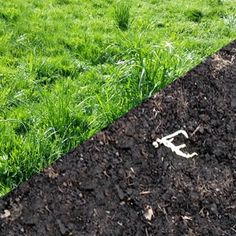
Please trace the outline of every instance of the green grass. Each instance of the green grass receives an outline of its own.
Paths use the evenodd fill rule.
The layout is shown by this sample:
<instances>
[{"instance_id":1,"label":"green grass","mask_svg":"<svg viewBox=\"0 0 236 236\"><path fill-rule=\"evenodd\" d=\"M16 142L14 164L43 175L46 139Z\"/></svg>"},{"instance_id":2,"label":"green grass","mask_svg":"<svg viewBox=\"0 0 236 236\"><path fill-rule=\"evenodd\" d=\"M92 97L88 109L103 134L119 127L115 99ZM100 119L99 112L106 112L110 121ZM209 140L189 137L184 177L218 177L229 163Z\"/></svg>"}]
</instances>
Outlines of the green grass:
<instances>
[{"instance_id":1,"label":"green grass","mask_svg":"<svg viewBox=\"0 0 236 236\"><path fill-rule=\"evenodd\" d=\"M114 18L119 29L124 30L128 30L130 23L130 5L125 2L119 2L115 5L114 10Z\"/></svg>"},{"instance_id":2,"label":"green grass","mask_svg":"<svg viewBox=\"0 0 236 236\"><path fill-rule=\"evenodd\" d=\"M200 0L191 2L187 0L139 0L128 1L98 0L12 0L2 2L0 8L0 195L3 195L34 174L51 163L83 141L87 139L113 121L200 62L206 57L236 38L236 7L235 0Z\"/></svg>"}]
</instances>

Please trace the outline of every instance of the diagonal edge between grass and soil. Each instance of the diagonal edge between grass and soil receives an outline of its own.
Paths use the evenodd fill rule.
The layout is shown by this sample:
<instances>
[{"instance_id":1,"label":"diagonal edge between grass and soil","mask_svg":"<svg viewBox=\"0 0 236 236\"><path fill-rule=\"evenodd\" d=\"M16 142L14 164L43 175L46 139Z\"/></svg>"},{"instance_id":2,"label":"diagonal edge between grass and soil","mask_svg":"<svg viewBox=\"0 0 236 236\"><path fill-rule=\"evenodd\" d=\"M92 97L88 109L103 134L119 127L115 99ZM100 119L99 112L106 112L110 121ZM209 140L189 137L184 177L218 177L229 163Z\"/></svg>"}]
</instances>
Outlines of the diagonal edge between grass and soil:
<instances>
[{"instance_id":1,"label":"diagonal edge between grass and soil","mask_svg":"<svg viewBox=\"0 0 236 236\"><path fill-rule=\"evenodd\" d=\"M26 145L23 143L21 143L14 148L16 157L12 159L13 163L18 163L18 166L13 165L13 169L6 173L5 172L1 174L1 179L4 180L0 185L0 189L2 189L1 195L3 195L10 191L8 183L5 187L2 183L6 183L9 179L11 183L11 188L15 188L19 184L27 180L31 176L51 164L66 153L60 151L56 152L52 152L50 147L43 141L45 137L46 138L52 137L55 133L56 136L57 131L53 128L49 128L46 133L41 134L36 129L35 131L39 136L33 136L32 145L34 143L37 147L34 152L30 154L33 155L35 160L25 158L17 160L17 151L20 147ZM76 132L81 132L80 128L82 127L82 132L81 139L78 143L78 139L74 140L74 145L67 142L71 138L66 138L62 140L62 146L68 146L65 150L69 151L73 148L86 140L94 135L102 129L103 129L113 121L118 119L121 116L127 113L131 109L139 105L141 101L145 101L149 97L156 91L161 89L171 82L175 78L177 79L175 72L179 75L183 74L183 71L178 71L176 67L176 71L171 71L175 73L166 77L158 74L157 78L162 78L155 86L153 89L150 89L148 84L144 86L139 84L138 88L145 87L138 92L134 92L135 96L140 96L139 100L129 95L126 97L133 101L127 105L129 106L121 109L113 114L108 115L108 118L104 112L105 119L101 123L95 125L92 129L88 128L86 121L82 120L77 121L81 124L78 125L79 130L76 129ZM156 51L152 51L147 61L153 57L157 59L153 63L147 64L142 65L142 71L145 67L145 72L147 75L151 72L150 78L155 77L154 75L155 73L159 73L158 70L158 66L154 65L155 62L160 61L163 53L163 58L168 55L168 59L164 58L167 65L169 60L178 60L178 56L173 54L165 53L160 47L160 55L156 54ZM39 157L38 149L42 148L45 149L48 156L45 160ZM70 104L69 97L63 95L62 100L66 100L62 104ZM56 123L61 118L58 116L55 117L51 116L52 122ZM57 109L57 106L49 106L47 110L53 110L52 114L54 114L55 109ZM169 70L164 66L160 72L161 73L165 73ZM101 101L101 109L107 110L109 107L104 107ZM45 106L46 108L50 101L46 101ZM38 160L38 165L31 164ZM202 59L201 63L205 61L209 57ZM97 101L100 102L99 97L96 97ZM1 168L4 169L3 166L4 161L3 160ZM25 125L19 123L22 130L22 125ZM68 119L69 115L64 117ZM62 88L66 90L66 86ZM29 153L25 153L27 157ZM153 74L152 69L154 69L154 74ZM84 132L85 128L88 131ZM145 79L147 81L149 77ZM91 123L95 123L92 120ZM27 174L24 172L30 172ZM70 117L68 120L71 121ZM178 64L175 63L177 67ZM160 65L162 66L162 62ZM58 114L60 115L60 111ZM59 144L55 144L56 146ZM5 165L9 165L8 163Z\"/></svg>"},{"instance_id":2,"label":"diagonal edge between grass and soil","mask_svg":"<svg viewBox=\"0 0 236 236\"><path fill-rule=\"evenodd\" d=\"M0 39L2 43L0 47L0 84L1 88L0 105L0 195L2 195L48 165L81 142L87 139L150 95L155 89L180 76L204 57L231 40L235 37L235 8L232 1L205 0L190 2L186 0L174 1L143 1L131 1L128 8L123 8L127 2L122 0L120 5L115 1L87 1L65 0L31 1L16 0L2 4L0 11L0 22L1 26ZM154 67L152 61L157 44L162 50L158 66L162 68L158 72ZM120 25L119 19L129 21L124 25ZM149 75L142 77L145 69ZM133 56L136 62L133 66ZM157 77L152 71L157 72ZM164 81L164 77L169 81ZM127 14L123 15L124 10Z\"/></svg>"},{"instance_id":3,"label":"diagonal edge between grass and soil","mask_svg":"<svg viewBox=\"0 0 236 236\"><path fill-rule=\"evenodd\" d=\"M53 233L64 235L71 233L77 235L88 235L96 233L98 235L124 235L137 233L141 235L146 232L156 235L180 235L184 233L224 235L231 235L234 231L233 205L235 200L234 170L235 166L234 156L236 151L233 137L235 136L235 119L236 99L235 95L236 55L236 40L204 62L136 108L81 145L40 174L36 175L0 201L1 218L0 223L2 233L16 235L19 231L31 236L34 231L38 235L53 235ZM168 134L181 128L186 129L191 136L187 144L188 149L198 152L199 157L189 160L177 157L163 147L157 152L151 144L157 135L163 135ZM150 221L145 218L145 207L152 207L154 215Z\"/></svg>"}]
</instances>

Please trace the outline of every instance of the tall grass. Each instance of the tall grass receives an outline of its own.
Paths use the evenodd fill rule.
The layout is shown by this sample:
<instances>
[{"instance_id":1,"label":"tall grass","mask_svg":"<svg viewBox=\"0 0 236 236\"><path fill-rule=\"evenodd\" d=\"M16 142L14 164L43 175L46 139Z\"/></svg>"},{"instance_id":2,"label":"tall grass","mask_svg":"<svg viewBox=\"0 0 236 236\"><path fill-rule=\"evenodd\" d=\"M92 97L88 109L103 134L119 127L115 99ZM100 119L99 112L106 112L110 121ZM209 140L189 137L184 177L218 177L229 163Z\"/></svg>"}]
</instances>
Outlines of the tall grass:
<instances>
[{"instance_id":1,"label":"tall grass","mask_svg":"<svg viewBox=\"0 0 236 236\"><path fill-rule=\"evenodd\" d=\"M124 30L128 30L130 23L130 8L131 8L128 2L126 1L121 1L116 4L114 8L114 16L115 22L119 29Z\"/></svg>"}]
</instances>

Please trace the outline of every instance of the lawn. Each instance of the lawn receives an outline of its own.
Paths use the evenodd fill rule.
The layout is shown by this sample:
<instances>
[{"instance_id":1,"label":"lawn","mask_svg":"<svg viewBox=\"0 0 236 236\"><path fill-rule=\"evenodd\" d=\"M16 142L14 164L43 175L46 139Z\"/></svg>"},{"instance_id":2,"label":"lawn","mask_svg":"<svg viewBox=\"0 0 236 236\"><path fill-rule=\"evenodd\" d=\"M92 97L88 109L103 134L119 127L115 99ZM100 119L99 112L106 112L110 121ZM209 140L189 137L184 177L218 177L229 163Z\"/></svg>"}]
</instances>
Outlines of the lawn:
<instances>
[{"instance_id":1,"label":"lawn","mask_svg":"<svg viewBox=\"0 0 236 236\"><path fill-rule=\"evenodd\" d=\"M128 1L98 0L12 0L1 3L0 10L0 195L4 195L19 184L44 168L83 141L87 139L135 106L199 63L206 57L236 38L236 0L199 0L191 2L187 0L134 0Z\"/></svg>"}]
</instances>

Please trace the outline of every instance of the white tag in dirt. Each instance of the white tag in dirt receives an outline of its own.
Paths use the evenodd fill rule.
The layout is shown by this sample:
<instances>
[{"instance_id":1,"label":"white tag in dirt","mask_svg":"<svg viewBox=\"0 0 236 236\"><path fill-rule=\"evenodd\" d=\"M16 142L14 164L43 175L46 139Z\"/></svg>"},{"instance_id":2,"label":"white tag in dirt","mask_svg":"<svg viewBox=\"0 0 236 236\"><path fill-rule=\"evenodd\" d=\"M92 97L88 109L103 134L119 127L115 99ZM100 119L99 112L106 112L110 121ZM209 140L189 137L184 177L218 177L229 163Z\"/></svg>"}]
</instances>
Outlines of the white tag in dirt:
<instances>
[{"instance_id":1,"label":"white tag in dirt","mask_svg":"<svg viewBox=\"0 0 236 236\"><path fill-rule=\"evenodd\" d=\"M190 158L199 154L195 153L197 152L191 153L193 154L185 153L180 149L187 147L185 146L187 145L183 144L176 146L172 143L175 137L180 134L184 135L187 139L189 138L187 132L183 130L179 130L174 133L164 137L160 139L158 138L153 142L153 146L156 148L160 147L159 146L159 144L163 144L165 146L169 148L178 155L186 158Z\"/></svg>"}]
</instances>

